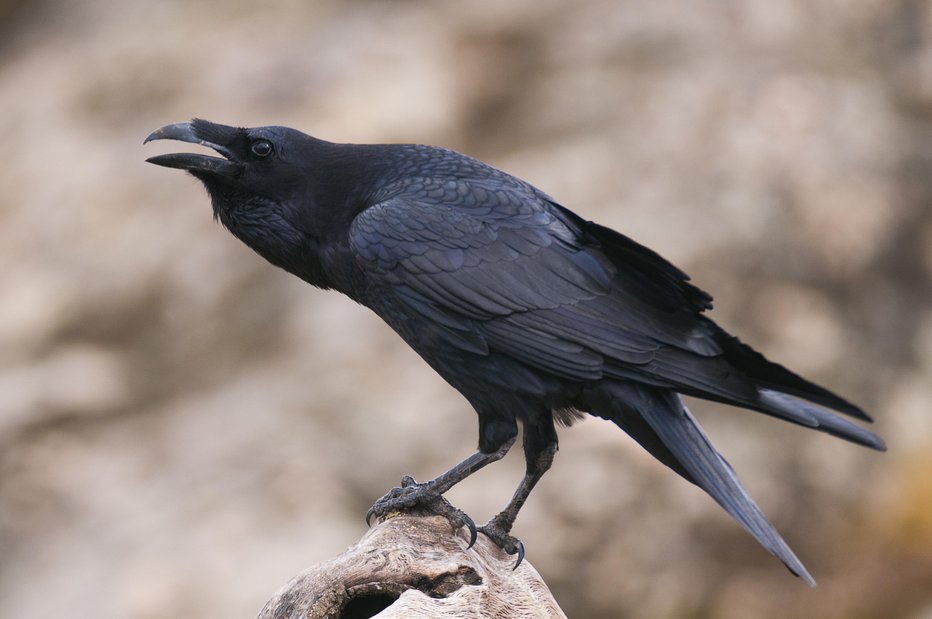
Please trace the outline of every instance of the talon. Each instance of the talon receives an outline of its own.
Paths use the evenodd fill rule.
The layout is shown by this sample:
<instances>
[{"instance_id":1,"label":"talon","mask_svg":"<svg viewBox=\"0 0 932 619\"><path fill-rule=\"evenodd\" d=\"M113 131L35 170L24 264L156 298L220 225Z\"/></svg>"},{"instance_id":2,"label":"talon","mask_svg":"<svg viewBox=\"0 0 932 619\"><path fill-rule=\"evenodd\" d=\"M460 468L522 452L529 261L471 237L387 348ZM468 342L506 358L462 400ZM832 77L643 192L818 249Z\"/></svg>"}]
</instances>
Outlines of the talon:
<instances>
[{"instance_id":1,"label":"talon","mask_svg":"<svg viewBox=\"0 0 932 619\"><path fill-rule=\"evenodd\" d=\"M525 548L523 544L520 540L516 540L516 548L517 560L513 568L512 567L513 571L519 567L523 560L525 556Z\"/></svg>"},{"instance_id":2,"label":"talon","mask_svg":"<svg viewBox=\"0 0 932 619\"><path fill-rule=\"evenodd\" d=\"M374 506L370 507L365 516L365 520L367 525L367 527L371 526L371 519L375 512L375 506L373 505Z\"/></svg>"},{"instance_id":3,"label":"talon","mask_svg":"<svg viewBox=\"0 0 932 619\"><path fill-rule=\"evenodd\" d=\"M464 525L469 529L470 534L470 538L467 550L472 548L476 541L477 541L478 529L475 523L471 517L464 513L461 514L464 521Z\"/></svg>"},{"instance_id":4,"label":"talon","mask_svg":"<svg viewBox=\"0 0 932 619\"><path fill-rule=\"evenodd\" d=\"M478 529L505 552L512 555L517 555L517 559L512 569L515 570L520 566L524 559L525 555L525 548L523 543L518 539L512 536L507 532L511 527L510 523L505 526L498 522L496 517Z\"/></svg>"}]
</instances>

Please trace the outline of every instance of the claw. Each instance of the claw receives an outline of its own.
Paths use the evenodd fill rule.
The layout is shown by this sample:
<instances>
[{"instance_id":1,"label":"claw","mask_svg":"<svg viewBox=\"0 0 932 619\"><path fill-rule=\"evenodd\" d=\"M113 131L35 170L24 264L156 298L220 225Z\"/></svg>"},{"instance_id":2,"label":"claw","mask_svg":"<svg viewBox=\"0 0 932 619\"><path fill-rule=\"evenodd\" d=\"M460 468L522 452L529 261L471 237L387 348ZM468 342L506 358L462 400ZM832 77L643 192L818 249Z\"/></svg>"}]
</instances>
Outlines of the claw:
<instances>
[{"instance_id":1,"label":"claw","mask_svg":"<svg viewBox=\"0 0 932 619\"><path fill-rule=\"evenodd\" d=\"M375 513L375 506L373 505L374 506L370 507L366 514L365 519L367 526L371 526L371 522L370 522L372 517Z\"/></svg>"},{"instance_id":2,"label":"claw","mask_svg":"<svg viewBox=\"0 0 932 619\"><path fill-rule=\"evenodd\" d=\"M516 540L516 548L517 560L513 568L512 567L513 571L519 567L523 560L525 556L525 549L523 544L520 540Z\"/></svg>"},{"instance_id":3,"label":"claw","mask_svg":"<svg viewBox=\"0 0 932 619\"><path fill-rule=\"evenodd\" d=\"M471 549L477 540L478 530L476 525L472 518L465 513L461 513L461 517L463 518L464 522L464 526L468 527L470 534L470 540L466 550Z\"/></svg>"},{"instance_id":4,"label":"claw","mask_svg":"<svg viewBox=\"0 0 932 619\"><path fill-rule=\"evenodd\" d=\"M515 570L520 566L524 559L525 555L525 548L523 543L518 539L506 532L510 528L510 524L506 527L496 520L497 516L478 529L507 554L517 555L517 559L512 569Z\"/></svg>"}]
</instances>

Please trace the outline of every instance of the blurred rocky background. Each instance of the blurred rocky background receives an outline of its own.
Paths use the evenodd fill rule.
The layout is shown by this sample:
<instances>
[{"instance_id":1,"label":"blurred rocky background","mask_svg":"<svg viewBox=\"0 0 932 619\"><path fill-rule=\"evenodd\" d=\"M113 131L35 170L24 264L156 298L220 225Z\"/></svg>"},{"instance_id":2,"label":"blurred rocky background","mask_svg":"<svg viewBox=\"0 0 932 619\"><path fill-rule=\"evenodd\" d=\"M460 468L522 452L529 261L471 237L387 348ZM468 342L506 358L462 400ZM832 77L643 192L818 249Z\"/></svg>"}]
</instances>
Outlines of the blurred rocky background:
<instances>
[{"instance_id":1,"label":"blurred rocky background","mask_svg":"<svg viewBox=\"0 0 932 619\"><path fill-rule=\"evenodd\" d=\"M336 295L319 292L264 263L212 221L206 195L194 179L143 162L172 144L141 145L155 127L197 116L233 125L286 124L333 141L435 143L466 151L535 184L581 214L622 230L678 263L718 299L713 317L767 354L860 403L873 413L891 451L883 455L725 406L692 403L710 434L821 585L812 591L791 576L706 497L652 460L616 428L592 419L562 433L561 454L517 522L516 532L568 615L579 618L932 618L932 23L932 3L920 0L482 1L452 2L6 0L0 3L0 596L1 617L251 617L271 593L305 566L341 551L364 531L364 510L406 472L427 479L474 449L477 423L469 407L371 314ZM452 500L482 521L503 506L523 472L519 452L452 491Z\"/></svg>"}]
</instances>

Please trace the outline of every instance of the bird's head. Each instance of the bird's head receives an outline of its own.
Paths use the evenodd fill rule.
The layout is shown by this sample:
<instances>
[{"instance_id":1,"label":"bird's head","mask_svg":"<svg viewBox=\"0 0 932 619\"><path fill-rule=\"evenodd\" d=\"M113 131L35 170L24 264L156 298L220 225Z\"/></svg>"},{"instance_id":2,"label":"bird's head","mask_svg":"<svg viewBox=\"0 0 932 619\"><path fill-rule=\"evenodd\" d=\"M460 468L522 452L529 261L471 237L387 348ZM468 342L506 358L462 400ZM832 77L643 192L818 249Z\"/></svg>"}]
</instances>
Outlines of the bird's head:
<instances>
[{"instance_id":1,"label":"bird's head","mask_svg":"<svg viewBox=\"0 0 932 619\"><path fill-rule=\"evenodd\" d=\"M265 200L282 203L303 198L316 152L324 142L287 127L238 128L196 119L190 122L177 123L165 126L151 133L144 142L169 139L203 145L216 151L221 157L190 153L175 153L150 157L147 161L162 166L186 170L203 182L214 201L215 215L222 219L240 207L243 200L252 202ZM237 204L227 204L231 199Z\"/></svg>"},{"instance_id":2,"label":"bird's head","mask_svg":"<svg viewBox=\"0 0 932 619\"><path fill-rule=\"evenodd\" d=\"M146 161L162 166L186 170L202 182L210 195L215 217L235 235L272 263L307 278L304 274L297 273L302 267L298 262L307 251L307 244L319 236L327 217L322 211L315 184L323 154L331 144L286 127L237 128L197 119L192 121L167 125L151 133L144 141L169 139L202 145L212 149L221 156L191 153L174 153L150 157Z\"/></svg>"}]
</instances>

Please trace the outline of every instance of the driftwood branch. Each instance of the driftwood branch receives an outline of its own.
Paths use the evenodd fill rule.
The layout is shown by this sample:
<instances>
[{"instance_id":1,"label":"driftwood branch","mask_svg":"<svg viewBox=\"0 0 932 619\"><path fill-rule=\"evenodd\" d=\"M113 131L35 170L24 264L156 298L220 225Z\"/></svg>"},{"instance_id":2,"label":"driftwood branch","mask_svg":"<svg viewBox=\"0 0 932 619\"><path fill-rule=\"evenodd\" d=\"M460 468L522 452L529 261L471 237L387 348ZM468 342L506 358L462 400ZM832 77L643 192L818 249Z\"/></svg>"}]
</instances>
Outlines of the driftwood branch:
<instances>
[{"instance_id":1,"label":"driftwood branch","mask_svg":"<svg viewBox=\"0 0 932 619\"><path fill-rule=\"evenodd\" d=\"M540 577L527 560L513 570L515 557L508 555L481 534L473 548L467 550L468 536L464 530L454 533L443 517L403 514L386 520L369 530L361 539L342 554L305 570L274 595L259 613L259 619L332 619L448 617L459 619L482 619L566 618Z\"/></svg>"}]
</instances>

